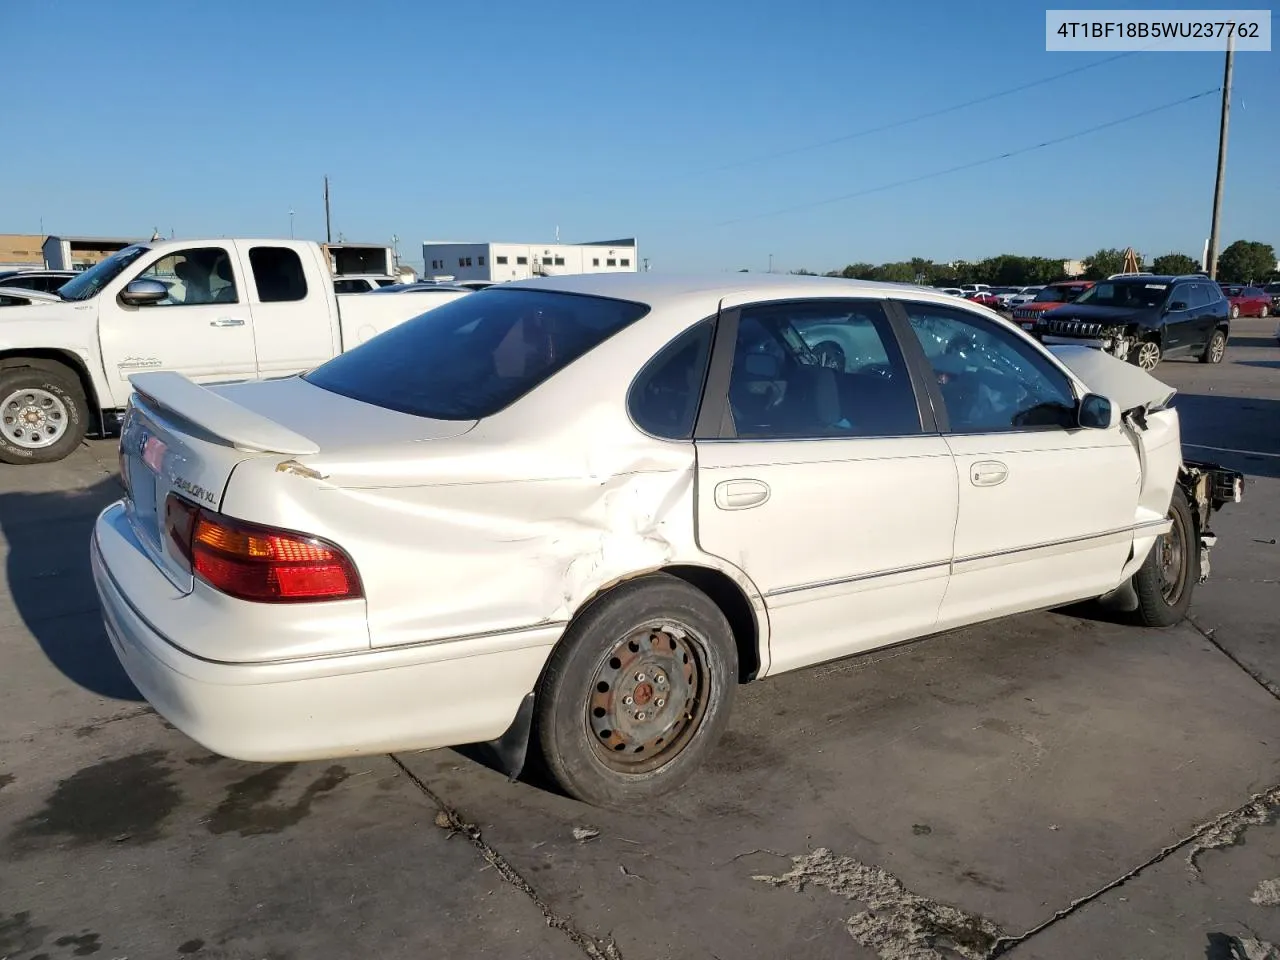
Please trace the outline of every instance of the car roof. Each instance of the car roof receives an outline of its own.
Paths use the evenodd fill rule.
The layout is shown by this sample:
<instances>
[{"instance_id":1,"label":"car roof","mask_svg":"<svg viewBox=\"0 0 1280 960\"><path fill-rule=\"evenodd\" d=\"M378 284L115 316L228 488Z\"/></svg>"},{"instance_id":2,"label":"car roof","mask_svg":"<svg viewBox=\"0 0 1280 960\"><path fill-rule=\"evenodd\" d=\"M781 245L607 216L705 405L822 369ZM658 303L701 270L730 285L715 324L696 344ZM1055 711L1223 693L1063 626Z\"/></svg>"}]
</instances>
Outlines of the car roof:
<instances>
[{"instance_id":1,"label":"car roof","mask_svg":"<svg viewBox=\"0 0 1280 960\"><path fill-rule=\"evenodd\" d=\"M907 295L951 303L956 299L932 287L909 284L802 275L745 273L677 274L636 272L626 273L577 274L509 281L487 289L485 293L509 290L541 290L592 295L645 303L655 307L667 303L703 297L736 297L742 295L758 295L768 299L786 299L792 297L845 297L862 295L878 298Z\"/></svg>"}]
</instances>

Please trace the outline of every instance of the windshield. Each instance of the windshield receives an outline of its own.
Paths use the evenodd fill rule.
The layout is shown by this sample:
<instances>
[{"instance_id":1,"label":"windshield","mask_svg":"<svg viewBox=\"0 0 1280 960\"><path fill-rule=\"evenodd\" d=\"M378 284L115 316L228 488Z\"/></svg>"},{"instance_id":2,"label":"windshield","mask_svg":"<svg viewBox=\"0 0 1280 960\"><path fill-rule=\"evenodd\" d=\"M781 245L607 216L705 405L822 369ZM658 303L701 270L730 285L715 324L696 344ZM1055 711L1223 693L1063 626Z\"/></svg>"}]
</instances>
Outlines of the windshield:
<instances>
[{"instance_id":1,"label":"windshield","mask_svg":"<svg viewBox=\"0 0 1280 960\"><path fill-rule=\"evenodd\" d=\"M1035 302L1059 302L1064 303L1071 302L1079 296L1082 288L1076 287L1047 287L1039 291L1034 298Z\"/></svg>"},{"instance_id":2,"label":"windshield","mask_svg":"<svg viewBox=\"0 0 1280 960\"><path fill-rule=\"evenodd\" d=\"M472 420L492 415L523 396L558 371L650 311L647 305L599 297L527 290L491 290L464 296L397 326L310 371L303 379L325 390L398 412L444 420Z\"/></svg>"},{"instance_id":3,"label":"windshield","mask_svg":"<svg viewBox=\"0 0 1280 960\"><path fill-rule=\"evenodd\" d=\"M1169 285L1165 283L1151 283L1137 282L1113 283L1101 282L1086 291L1074 302L1081 305L1086 305L1138 309L1152 308L1162 303L1168 294Z\"/></svg>"},{"instance_id":4,"label":"windshield","mask_svg":"<svg viewBox=\"0 0 1280 960\"><path fill-rule=\"evenodd\" d=\"M120 250L69 281L58 289L57 293L63 300L80 301L89 299L96 295L129 265L145 253L150 248L140 245L134 245Z\"/></svg>"}]
</instances>

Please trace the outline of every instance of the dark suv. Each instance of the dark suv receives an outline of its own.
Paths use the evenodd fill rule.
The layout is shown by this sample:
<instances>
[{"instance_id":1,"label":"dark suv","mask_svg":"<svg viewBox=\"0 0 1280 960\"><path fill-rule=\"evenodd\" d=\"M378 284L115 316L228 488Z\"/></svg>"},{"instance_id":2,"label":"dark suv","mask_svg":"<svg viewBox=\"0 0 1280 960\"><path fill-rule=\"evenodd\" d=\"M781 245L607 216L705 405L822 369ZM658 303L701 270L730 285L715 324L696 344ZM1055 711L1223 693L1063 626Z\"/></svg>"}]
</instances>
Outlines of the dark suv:
<instances>
[{"instance_id":1,"label":"dark suv","mask_svg":"<svg viewBox=\"0 0 1280 960\"><path fill-rule=\"evenodd\" d=\"M1146 370L1152 370L1164 357L1193 356L1206 363L1219 363L1223 358L1229 332L1230 305L1217 284L1202 275L1167 276L1149 275L1111 278L1097 283L1072 303L1045 313L1035 327L1035 335L1047 343L1087 341Z\"/></svg>"}]
</instances>

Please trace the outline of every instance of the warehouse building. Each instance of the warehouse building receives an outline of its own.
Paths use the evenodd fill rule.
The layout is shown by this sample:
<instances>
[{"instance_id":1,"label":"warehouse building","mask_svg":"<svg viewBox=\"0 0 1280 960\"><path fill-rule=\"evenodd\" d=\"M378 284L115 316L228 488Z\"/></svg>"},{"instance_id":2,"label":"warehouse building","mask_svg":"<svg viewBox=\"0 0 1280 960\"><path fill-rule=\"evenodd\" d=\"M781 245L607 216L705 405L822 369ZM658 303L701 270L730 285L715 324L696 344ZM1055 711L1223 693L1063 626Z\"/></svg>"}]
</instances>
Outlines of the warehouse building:
<instances>
[{"instance_id":1,"label":"warehouse building","mask_svg":"<svg viewBox=\"0 0 1280 960\"><path fill-rule=\"evenodd\" d=\"M480 280L498 282L542 276L613 272L633 272L637 270L637 246L635 238L572 244L557 243L537 244L495 242L457 242L423 241L424 278L450 277L457 280Z\"/></svg>"}]
</instances>

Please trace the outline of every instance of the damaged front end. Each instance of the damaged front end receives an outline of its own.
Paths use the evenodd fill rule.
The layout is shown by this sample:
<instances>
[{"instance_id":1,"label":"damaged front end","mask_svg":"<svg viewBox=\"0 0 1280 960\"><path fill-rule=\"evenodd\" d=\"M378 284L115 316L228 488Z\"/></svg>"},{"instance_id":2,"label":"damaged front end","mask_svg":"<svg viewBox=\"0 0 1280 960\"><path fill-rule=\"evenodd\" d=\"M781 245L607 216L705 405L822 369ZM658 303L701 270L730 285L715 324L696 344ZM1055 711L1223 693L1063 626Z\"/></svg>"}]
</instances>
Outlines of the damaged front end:
<instances>
[{"instance_id":1,"label":"damaged front end","mask_svg":"<svg viewBox=\"0 0 1280 960\"><path fill-rule=\"evenodd\" d=\"M1210 570L1209 553L1212 547L1216 545L1217 538L1210 528L1210 517L1228 503L1238 503L1242 500L1244 481L1243 473L1210 462L1184 460L1179 470L1178 483L1191 507L1196 526L1200 553L1200 583L1208 578Z\"/></svg>"},{"instance_id":2,"label":"damaged front end","mask_svg":"<svg viewBox=\"0 0 1280 960\"><path fill-rule=\"evenodd\" d=\"M1141 327L1135 323L1108 323L1069 319L1056 319L1045 316L1036 326L1035 333L1046 345L1055 344L1085 345L1102 351L1124 361L1144 335Z\"/></svg>"}]
</instances>

